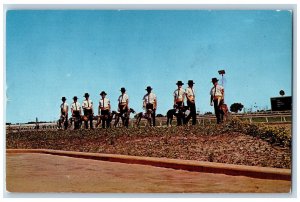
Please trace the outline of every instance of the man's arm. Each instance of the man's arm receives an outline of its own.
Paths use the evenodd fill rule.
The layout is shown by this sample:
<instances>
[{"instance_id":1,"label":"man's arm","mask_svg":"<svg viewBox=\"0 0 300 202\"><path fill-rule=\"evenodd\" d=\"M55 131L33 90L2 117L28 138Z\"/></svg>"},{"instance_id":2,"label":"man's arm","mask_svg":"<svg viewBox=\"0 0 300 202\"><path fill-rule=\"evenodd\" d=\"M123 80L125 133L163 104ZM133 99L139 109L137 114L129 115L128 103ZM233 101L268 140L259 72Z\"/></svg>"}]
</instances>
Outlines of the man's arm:
<instances>
[{"instance_id":1,"label":"man's arm","mask_svg":"<svg viewBox=\"0 0 300 202\"><path fill-rule=\"evenodd\" d=\"M93 106L93 102L91 102L91 106L90 106L92 113L93 115L94 113Z\"/></svg>"},{"instance_id":2,"label":"man's arm","mask_svg":"<svg viewBox=\"0 0 300 202\"><path fill-rule=\"evenodd\" d=\"M190 100L191 95L189 98L188 93L186 90L185 94L188 101L192 103L195 101L191 99Z\"/></svg>"},{"instance_id":3,"label":"man's arm","mask_svg":"<svg viewBox=\"0 0 300 202\"><path fill-rule=\"evenodd\" d=\"M129 110L129 98L127 98L126 103L126 105L124 105L124 109L127 107Z\"/></svg>"},{"instance_id":4,"label":"man's arm","mask_svg":"<svg viewBox=\"0 0 300 202\"><path fill-rule=\"evenodd\" d=\"M109 101L108 99L108 107L109 113L111 110L110 99Z\"/></svg>"},{"instance_id":5,"label":"man's arm","mask_svg":"<svg viewBox=\"0 0 300 202\"><path fill-rule=\"evenodd\" d=\"M222 99L224 99L224 88L221 90L222 94Z\"/></svg>"},{"instance_id":6,"label":"man's arm","mask_svg":"<svg viewBox=\"0 0 300 202\"><path fill-rule=\"evenodd\" d=\"M73 117L73 108L71 104L71 113Z\"/></svg>"}]
</instances>

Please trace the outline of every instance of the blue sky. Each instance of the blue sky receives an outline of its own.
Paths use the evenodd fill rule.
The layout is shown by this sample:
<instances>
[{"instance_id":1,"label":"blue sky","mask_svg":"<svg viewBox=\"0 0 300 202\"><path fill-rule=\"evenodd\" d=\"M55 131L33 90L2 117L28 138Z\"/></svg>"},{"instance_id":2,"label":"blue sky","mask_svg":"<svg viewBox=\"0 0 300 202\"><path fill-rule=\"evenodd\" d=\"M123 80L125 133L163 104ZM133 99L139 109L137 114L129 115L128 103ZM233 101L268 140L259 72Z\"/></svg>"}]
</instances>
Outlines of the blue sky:
<instances>
[{"instance_id":1,"label":"blue sky","mask_svg":"<svg viewBox=\"0 0 300 202\"><path fill-rule=\"evenodd\" d=\"M256 106L260 109L265 108L270 108L270 97L277 97L281 88L290 96L292 92L292 13L288 11L264 10L239 11L229 10L168 11L160 10L153 11L141 10L132 11L96 10L69 11L65 10L55 11L13 10L6 13L6 82L7 90L6 121L14 123L32 121L37 117L44 121L52 121L57 119L62 96L67 96L67 102L71 104L73 96L78 96L81 103L85 92L89 93L94 103L94 110L98 108L99 93L103 90L107 92L111 102L113 111L117 109L117 99L120 94L120 88L125 87L130 98L130 106L137 111L142 111L142 98L145 93L146 86L151 85L158 98L158 113L164 114L173 106L173 99L172 94L176 87L175 83L180 79L186 84L189 79L194 80L196 92L196 107L202 113L214 110L209 104L209 91L212 86L211 77L221 78L217 70L225 69L225 101L229 106L235 102L241 102L247 109Z\"/></svg>"}]
</instances>

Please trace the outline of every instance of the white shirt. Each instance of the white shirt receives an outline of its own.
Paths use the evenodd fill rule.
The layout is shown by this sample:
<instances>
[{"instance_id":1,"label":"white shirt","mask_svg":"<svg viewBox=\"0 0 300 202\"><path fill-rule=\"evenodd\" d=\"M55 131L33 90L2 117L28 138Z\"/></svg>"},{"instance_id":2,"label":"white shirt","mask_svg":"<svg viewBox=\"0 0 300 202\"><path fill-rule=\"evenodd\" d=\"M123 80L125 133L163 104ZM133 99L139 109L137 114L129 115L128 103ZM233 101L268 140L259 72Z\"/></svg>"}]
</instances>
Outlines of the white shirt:
<instances>
[{"instance_id":1,"label":"white shirt","mask_svg":"<svg viewBox=\"0 0 300 202\"><path fill-rule=\"evenodd\" d=\"M79 102L75 102L77 103L73 102L71 106L71 110L74 111L80 111L81 106Z\"/></svg>"},{"instance_id":2,"label":"white shirt","mask_svg":"<svg viewBox=\"0 0 300 202\"><path fill-rule=\"evenodd\" d=\"M195 96L195 92L194 88L188 87L187 87L185 92L187 96L187 97L191 98L191 96L194 100Z\"/></svg>"},{"instance_id":3,"label":"white shirt","mask_svg":"<svg viewBox=\"0 0 300 202\"><path fill-rule=\"evenodd\" d=\"M104 99L100 99L99 104L99 106L101 109L105 109L103 108L108 109L110 104L110 100L109 99L105 97Z\"/></svg>"},{"instance_id":4,"label":"white shirt","mask_svg":"<svg viewBox=\"0 0 300 202\"><path fill-rule=\"evenodd\" d=\"M90 100L84 100L82 104L82 108L85 109L92 109L93 108L93 104L92 100L88 99Z\"/></svg>"},{"instance_id":5,"label":"white shirt","mask_svg":"<svg viewBox=\"0 0 300 202\"><path fill-rule=\"evenodd\" d=\"M125 93L121 95L120 95L118 99L118 102L124 104L126 104L127 100L129 103L129 96Z\"/></svg>"},{"instance_id":6,"label":"white shirt","mask_svg":"<svg viewBox=\"0 0 300 202\"><path fill-rule=\"evenodd\" d=\"M212 87L210 93L211 96L223 96L222 92L224 89L225 88L219 85Z\"/></svg>"},{"instance_id":7,"label":"white shirt","mask_svg":"<svg viewBox=\"0 0 300 202\"><path fill-rule=\"evenodd\" d=\"M154 104L154 100L156 100L156 95L155 94L151 92L150 94L146 93L148 94L144 95L143 99L145 103L146 104L151 103L149 104Z\"/></svg>"},{"instance_id":8,"label":"white shirt","mask_svg":"<svg viewBox=\"0 0 300 202\"><path fill-rule=\"evenodd\" d=\"M182 102L185 94L185 90L184 92L183 88L179 88L181 89L176 89L173 94L176 100L181 100Z\"/></svg>"},{"instance_id":9,"label":"white shirt","mask_svg":"<svg viewBox=\"0 0 300 202\"><path fill-rule=\"evenodd\" d=\"M65 101L65 103L63 103L60 105L61 111L68 112L68 105Z\"/></svg>"}]
</instances>

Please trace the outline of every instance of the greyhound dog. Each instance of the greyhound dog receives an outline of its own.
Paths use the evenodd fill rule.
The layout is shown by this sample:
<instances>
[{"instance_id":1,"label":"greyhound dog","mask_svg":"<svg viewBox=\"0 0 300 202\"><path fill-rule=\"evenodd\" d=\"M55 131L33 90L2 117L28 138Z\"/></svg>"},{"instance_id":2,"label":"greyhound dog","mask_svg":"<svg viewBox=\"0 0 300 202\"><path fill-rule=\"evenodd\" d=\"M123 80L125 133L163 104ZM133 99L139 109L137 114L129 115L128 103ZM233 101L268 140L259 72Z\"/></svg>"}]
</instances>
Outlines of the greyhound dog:
<instances>
[{"instance_id":1,"label":"greyhound dog","mask_svg":"<svg viewBox=\"0 0 300 202\"><path fill-rule=\"evenodd\" d=\"M67 129L71 127L72 125L72 118L66 119L68 118L64 115L61 115L58 121L57 122L57 128L58 130L63 129Z\"/></svg>"},{"instance_id":2,"label":"greyhound dog","mask_svg":"<svg viewBox=\"0 0 300 202\"><path fill-rule=\"evenodd\" d=\"M114 118L115 118L117 113L116 111L112 111L109 115L102 115L96 116L97 124L96 122L96 126L97 128L100 124L102 120L106 119L110 120L109 121L110 124Z\"/></svg>"},{"instance_id":3,"label":"greyhound dog","mask_svg":"<svg viewBox=\"0 0 300 202\"><path fill-rule=\"evenodd\" d=\"M152 118L153 110L149 109L145 112L146 113L141 112L136 115L136 126L139 126L141 119L144 118L146 119L149 126L152 126Z\"/></svg>"},{"instance_id":4,"label":"greyhound dog","mask_svg":"<svg viewBox=\"0 0 300 202\"><path fill-rule=\"evenodd\" d=\"M228 111L229 113L228 109L227 104L224 103L224 101L223 99L220 103L219 107L220 109L221 119L222 121L226 121L228 116Z\"/></svg>"},{"instance_id":5,"label":"greyhound dog","mask_svg":"<svg viewBox=\"0 0 300 202\"><path fill-rule=\"evenodd\" d=\"M125 121L127 118L128 120L130 116L130 112L131 113L135 114L136 113L134 109L130 108L127 113L123 113L122 116L121 115L119 112L115 112L114 118L115 117L114 127L117 127L118 124L121 117L122 122L123 127L125 125Z\"/></svg>"},{"instance_id":6,"label":"greyhound dog","mask_svg":"<svg viewBox=\"0 0 300 202\"><path fill-rule=\"evenodd\" d=\"M183 116L184 120L187 115L188 117L189 112L190 114L189 107L187 106L183 106L182 110L181 111L178 109L174 109L176 108L168 110L166 117L167 115L167 126L170 126L168 125L172 126L172 122L174 115L175 117L182 116Z\"/></svg>"}]
</instances>

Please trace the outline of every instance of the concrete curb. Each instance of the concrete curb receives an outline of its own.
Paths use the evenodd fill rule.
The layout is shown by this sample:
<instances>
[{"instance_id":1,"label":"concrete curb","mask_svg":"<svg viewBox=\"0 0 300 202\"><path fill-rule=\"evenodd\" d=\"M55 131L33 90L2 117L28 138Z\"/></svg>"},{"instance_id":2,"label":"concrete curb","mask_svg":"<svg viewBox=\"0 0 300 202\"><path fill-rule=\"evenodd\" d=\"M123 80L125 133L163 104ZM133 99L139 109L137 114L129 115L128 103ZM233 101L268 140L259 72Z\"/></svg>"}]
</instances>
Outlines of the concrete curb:
<instances>
[{"instance_id":1,"label":"concrete curb","mask_svg":"<svg viewBox=\"0 0 300 202\"><path fill-rule=\"evenodd\" d=\"M291 180L291 169L284 169L264 167L250 166L228 164L199 161L187 160L169 159L165 158L145 157L111 154L91 153L81 152L65 151L42 149L7 149L5 153L38 153L72 157L76 158L80 158L98 160L114 162L118 162L132 164L136 164L149 165L159 167L169 168L200 172L213 173L225 174L230 175L240 175L249 177L265 179L284 180Z\"/></svg>"}]
</instances>

